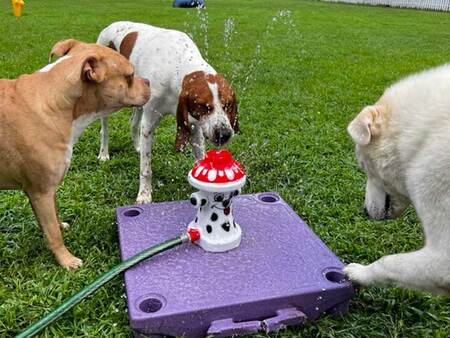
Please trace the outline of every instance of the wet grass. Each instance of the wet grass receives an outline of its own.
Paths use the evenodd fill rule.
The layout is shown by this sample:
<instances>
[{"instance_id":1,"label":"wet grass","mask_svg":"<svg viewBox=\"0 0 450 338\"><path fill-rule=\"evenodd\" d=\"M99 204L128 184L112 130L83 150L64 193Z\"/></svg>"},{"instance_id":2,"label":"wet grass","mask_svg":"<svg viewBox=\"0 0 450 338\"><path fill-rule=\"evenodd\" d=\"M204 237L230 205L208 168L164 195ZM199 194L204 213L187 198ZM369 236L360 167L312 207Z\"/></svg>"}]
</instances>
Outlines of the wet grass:
<instances>
[{"instance_id":1,"label":"wet grass","mask_svg":"<svg viewBox=\"0 0 450 338\"><path fill-rule=\"evenodd\" d=\"M249 180L244 192L278 191L333 251L346 263L354 261L368 263L386 254L419 248L424 240L414 210L409 210L400 220L378 223L366 220L361 214L365 176L357 169L351 142L345 132L346 125L363 106L374 102L386 86L404 75L448 61L450 53L450 15L443 13L355 6L296 0L267 1L263 0L208 0L208 59L213 66L232 80L239 96L242 134L235 138L229 148L248 170ZM128 126L129 111L122 111L111 119L111 161L100 166L97 160L99 123L89 127L75 148L71 169L59 191L58 199L61 218L73 225L65 234L66 245L85 262L84 267L75 273L69 273L59 268L46 248L26 198L19 192L0 192L0 337L9 337L20 331L119 261L114 209L119 206L133 203L138 187L138 158L133 149ZM27 2L22 19L10 16L10 1L0 3L0 77L11 78L44 66L53 42L70 37L93 42L102 28L115 20L132 20L193 32L195 41L204 52L206 47L200 20L193 10L172 9L170 1L68 1L45 0ZM369 289L360 291L351 303L350 314L338 319L324 318L303 328L283 331L277 335L284 337L448 337L450 330L450 308L448 299L395 289ZM42 337L130 337L122 281L118 278L45 330ZM154 148L154 200L159 201L186 199L191 190L186 181L186 174L192 164L192 154L175 154L173 148L175 127L173 118L168 118L159 127ZM227 48L223 47L224 20L234 18L235 31ZM291 10L290 16L273 20L279 10Z\"/></svg>"}]
</instances>

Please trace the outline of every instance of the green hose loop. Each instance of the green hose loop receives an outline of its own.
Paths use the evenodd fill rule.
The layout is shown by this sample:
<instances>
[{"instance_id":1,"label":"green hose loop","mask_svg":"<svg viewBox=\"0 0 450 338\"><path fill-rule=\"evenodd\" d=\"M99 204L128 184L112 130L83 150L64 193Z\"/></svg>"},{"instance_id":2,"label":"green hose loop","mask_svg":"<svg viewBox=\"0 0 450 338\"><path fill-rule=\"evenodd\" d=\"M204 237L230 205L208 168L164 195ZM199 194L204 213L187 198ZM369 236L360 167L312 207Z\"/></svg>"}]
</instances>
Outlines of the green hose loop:
<instances>
[{"instance_id":1,"label":"green hose loop","mask_svg":"<svg viewBox=\"0 0 450 338\"><path fill-rule=\"evenodd\" d=\"M15 337L18 338L32 337L40 331L58 318L78 303L93 293L99 288L108 282L116 276L129 268L146 259L168 250L189 241L189 237L186 235L182 235L149 248L137 254L117 265L102 275L93 282L74 295L40 320L36 322Z\"/></svg>"}]
</instances>

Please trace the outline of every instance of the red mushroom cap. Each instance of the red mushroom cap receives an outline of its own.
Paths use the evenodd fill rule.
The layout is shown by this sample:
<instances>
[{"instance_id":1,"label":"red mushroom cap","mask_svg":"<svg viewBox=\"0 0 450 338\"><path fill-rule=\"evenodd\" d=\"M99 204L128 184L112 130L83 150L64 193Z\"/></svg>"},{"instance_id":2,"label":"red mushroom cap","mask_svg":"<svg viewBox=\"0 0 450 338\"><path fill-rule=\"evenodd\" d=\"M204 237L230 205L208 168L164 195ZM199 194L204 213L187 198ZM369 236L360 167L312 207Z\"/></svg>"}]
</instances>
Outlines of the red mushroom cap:
<instances>
[{"instance_id":1,"label":"red mushroom cap","mask_svg":"<svg viewBox=\"0 0 450 338\"><path fill-rule=\"evenodd\" d=\"M233 160L231 153L225 150L209 150L204 159L197 162L196 163L188 175L190 183L200 190L204 190L216 192L221 192L240 188L244 185L246 176L243 168L237 161Z\"/></svg>"}]
</instances>

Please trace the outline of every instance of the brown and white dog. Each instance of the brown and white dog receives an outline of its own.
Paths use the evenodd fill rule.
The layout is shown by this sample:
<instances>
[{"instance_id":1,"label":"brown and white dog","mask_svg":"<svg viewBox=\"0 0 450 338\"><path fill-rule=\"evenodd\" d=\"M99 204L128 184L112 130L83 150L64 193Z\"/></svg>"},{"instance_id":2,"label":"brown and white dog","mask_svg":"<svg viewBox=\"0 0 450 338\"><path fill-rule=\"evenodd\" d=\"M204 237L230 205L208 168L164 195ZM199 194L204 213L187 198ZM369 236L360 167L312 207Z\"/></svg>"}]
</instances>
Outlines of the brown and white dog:
<instances>
[{"instance_id":1,"label":"brown and white dog","mask_svg":"<svg viewBox=\"0 0 450 338\"><path fill-rule=\"evenodd\" d=\"M137 203L148 203L152 201L151 178L151 153L153 132L164 114L176 114L177 125L176 150L181 151L190 141L196 159L203 159L205 150L204 142L205 138L217 146L225 145L239 128L235 93L230 86L202 57L196 45L186 34L178 31L158 28L144 24L128 22L115 22L100 32L97 43L111 47L126 56L135 67L136 73L149 79L152 84L152 97L142 109L135 109L132 120L132 131L135 148L140 154L140 184ZM103 161L109 159L108 144L107 119L102 119L101 144L99 159Z\"/></svg>"},{"instance_id":2,"label":"brown and white dog","mask_svg":"<svg viewBox=\"0 0 450 338\"><path fill-rule=\"evenodd\" d=\"M22 75L15 80L0 80L0 189L21 189L27 194L38 222L41 227L48 246L55 256L60 265L68 269L75 269L81 265L82 261L70 253L64 244L60 228L69 226L59 221L56 208L56 191L70 165L73 146L83 130L96 118L104 116L123 107L144 105L150 97L149 81L134 76L134 69L127 59L111 49L70 39L56 44L51 51L51 55L64 56L35 73Z\"/></svg>"}]
</instances>

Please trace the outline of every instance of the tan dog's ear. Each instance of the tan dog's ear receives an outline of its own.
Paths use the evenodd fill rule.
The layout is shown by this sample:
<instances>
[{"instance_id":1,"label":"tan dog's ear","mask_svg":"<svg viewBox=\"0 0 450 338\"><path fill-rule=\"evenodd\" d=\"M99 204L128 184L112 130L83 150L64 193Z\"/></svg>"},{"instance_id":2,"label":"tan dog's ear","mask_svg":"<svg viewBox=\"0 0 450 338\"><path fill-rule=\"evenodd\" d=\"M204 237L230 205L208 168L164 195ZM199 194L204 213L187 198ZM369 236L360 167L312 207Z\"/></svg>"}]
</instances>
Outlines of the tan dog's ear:
<instances>
[{"instance_id":1,"label":"tan dog's ear","mask_svg":"<svg viewBox=\"0 0 450 338\"><path fill-rule=\"evenodd\" d=\"M176 118L177 122L177 127L175 147L177 152L183 151L189 140L191 135L191 132L188 121L188 101L189 93L183 89L180 95L177 110L177 114Z\"/></svg>"},{"instance_id":2,"label":"tan dog's ear","mask_svg":"<svg viewBox=\"0 0 450 338\"><path fill-rule=\"evenodd\" d=\"M381 110L379 106L367 106L362 110L352 122L348 125L347 130L349 134L355 143L362 146L365 146L369 144L373 138L378 137L381 133L381 129L382 117Z\"/></svg>"},{"instance_id":3,"label":"tan dog's ear","mask_svg":"<svg viewBox=\"0 0 450 338\"><path fill-rule=\"evenodd\" d=\"M66 40L60 41L55 44L52 49L49 56L49 63L50 63L53 56L55 56L60 57L67 54L74 46L80 43L78 40L72 39L68 39Z\"/></svg>"},{"instance_id":4,"label":"tan dog's ear","mask_svg":"<svg viewBox=\"0 0 450 338\"><path fill-rule=\"evenodd\" d=\"M105 77L105 67L98 59L98 58L93 56L89 56L83 61L81 71L81 79L84 81L91 81L99 83L103 81Z\"/></svg>"}]
</instances>

